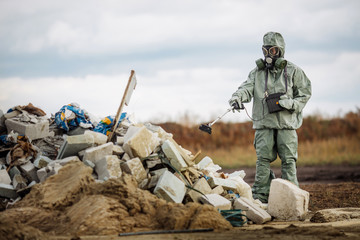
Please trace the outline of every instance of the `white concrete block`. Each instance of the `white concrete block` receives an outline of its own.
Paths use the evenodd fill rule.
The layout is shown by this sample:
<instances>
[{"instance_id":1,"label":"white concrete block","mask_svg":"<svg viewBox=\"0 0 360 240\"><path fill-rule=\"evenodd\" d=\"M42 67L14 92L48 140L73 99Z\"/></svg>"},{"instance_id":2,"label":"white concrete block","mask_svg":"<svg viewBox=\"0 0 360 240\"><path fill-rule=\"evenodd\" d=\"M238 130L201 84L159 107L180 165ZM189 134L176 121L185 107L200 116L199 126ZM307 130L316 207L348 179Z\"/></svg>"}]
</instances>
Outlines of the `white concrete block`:
<instances>
[{"instance_id":1,"label":"white concrete block","mask_svg":"<svg viewBox=\"0 0 360 240\"><path fill-rule=\"evenodd\" d=\"M148 130L145 126L139 128L137 127L132 127L134 126L130 127L128 131L124 137L124 145L123 147L126 152L127 150L127 145L131 150L131 152L135 158L136 157L143 158L149 156L160 143L160 141L158 137L153 133Z\"/></svg>"},{"instance_id":2,"label":"white concrete block","mask_svg":"<svg viewBox=\"0 0 360 240\"><path fill-rule=\"evenodd\" d=\"M218 186L214 188L213 188L210 193L215 194L221 195L224 191L224 188L222 186Z\"/></svg>"},{"instance_id":3,"label":"white concrete block","mask_svg":"<svg viewBox=\"0 0 360 240\"><path fill-rule=\"evenodd\" d=\"M35 124L33 123L29 123L17 121L13 119L6 119L5 122L7 129L8 132L14 131L22 135L26 135L29 139L34 140L43 138L48 136L49 134L49 124L48 120L45 119Z\"/></svg>"},{"instance_id":4,"label":"white concrete block","mask_svg":"<svg viewBox=\"0 0 360 240\"><path fill-rule=\"evenodd\" d=\"M95 163L99 160L108 155L112 155L113 148L113 144L114 143L110 142L99 146L93 147L86 149L84 154L83 161L87 160L91 161Z\"/></svg>"},{"instance_id":5,"label":"white concrete block","mask_svg":"<svg viewBox=\"0 0 360 240\"><path fill-rule=\"evenodd\" d=\"M13 187L17 190L23 189L23 188L27 187L27 180L19 174L16 174L13 179L12 183Z\"/></svg>"},{"instance_id":6,"label":"white concrete block","mask_svg":"<svg viewBox=\"0 0 360 240\"><path fill-rule=\"evenodd\" d=\"M233 205L234 209L240 209L244 211L246 211L246 215L249 219L258 224L261 224L267 222L271 220L271 216L264 210L258 206L258 205L247 198L241 197L235 200Z\"/></svg>"},{"instance_id":7,"label":"white concrete block","mask_svg":"<svg viewBox=\"0 0 360 240\"><path fill-rule=\"evenodd\" d=\"M30 161L23 165L18 166L23 174L29 181L30 182L34 181L39 182L39 180L37 174L37 170L33 163L30 162Z\"/></svg>"},{"instance_id":8,"label":"white concrete block","mask_svg":"<svg viewBox=\"0 0 360 240\"><path fill-rule=\"evenodd\" d=\"M308 211L309 197L309 193L301 189L294 184L289 181L283 179L274 179L271 183L269 196L268 203L268 213L272 216L280 220L292 221L297 220L301 220L305 219L305 216Z\"/></svg>"},{"instance_id":9,"label":"white concrete block","mask_svg":"<svg viewBox=\"0 0 360 240\"><path fill-rule=\"evenodd\" d=\"M169 202L181 203L184 197L186 192L186 188L184 183L170 172L171 171L165 171L161 177L160 178L154 190L154 194L158 196L160 198L164 199Z\"/></svg>"},{"instance_id":10,"label":"white concrete block","mask_svg":"<svg viewBox=\"0 0 360 240\"><path fill-rule=\"evenodd\" d=\"M122 156L121 160L126 161L130 160L132 158L126 153Z\"/></svg>"},{"instance_id":11,"label":"white concrete block","mask_svg":"<svg viewBox=\"0 0 360 240\"><path fill-rule=\"evenodd\" d=\"M1 170L0 171L0 183L7 184L11 184L11 179L7 171L5 170L7 169L3 169Z\"/></svg>"},{"instance_id":12,"label":"white concrete block","mask_svg":"<svg viewBox=\"0 0 360 240\"><path fill-rule=\"evenodd\" d=\"M122 173L122 171L120 165L120 160L117 156L113 155L109 155L95 162L95 172L97 173L98 177L99 180L103 180L113 178L117 178L121 177Z\"/></svg>"},{"instance_id":13,"label":"white concrete block","mask_svg":"<svg viewBox=\"0 0 360 240\"><path fill-rule=\"evenodd\" d=\"M180 171L185 170L188 166L172 142L168 140L166 140L162 145L161 147L164 153L169 160L172 165L178 170Z\"/></svg>"},{"instance_id":14,"label":"white concrete block","mask_svg":"<svg viewBox=\"0 0 360 240\"><path fill-rule=\"evenodd\" d=\"M39 180L39 181L36 182L42 182L46 180L49 177L58 173L58 172L62 167L62 165L60 165L59 161L53 161L52 163L45 167L38 170L37 171L36 173Z\"/></svg>"},{"instance_id":15,"label":"white concrete block","mask_svg":"<svg viewBox=\"0 0 360 240\"><path fill-rule=\"evenodd\" d=\"M94 144L94 139L93 135L89 134L81 134L83 135L79 135L67 136L61 147L60 147L57 159L60 159L65 158L71 156L75 156L81 151L93 146Z\"/></svg>"},{"instance_id":16,"label":"white concrete block","mask_svg":"<svg viewBox=\"0 0 360 240\"><path fill-rule=\"evenodd\" d=\"M204 196L205 195L201 195L200 200L202 203L211 205L220 210L230 210L232 206L231 201L217 194L207 194Z\"/></svg>"},{"instance_id":17,"label":"white concrete block","mask_svg":"<svg viewBox=\"0 0 360 240\"><path fill-rule=\"evenodd\" d=\"M104 134L99 132L95 132L90 130L86 130L84 133L84 135L90 135L92 136L94 140L94 144L97 145L101 145L106 143L107 141L107 136Z\"/></svg>"},{"instance_id":18,"label":"white concrete block","mask_svg":"<svg viewBox=\"0 0 360 240\"><path fill-rule=\"evenodd\" d=\"M133 158L121 164L121 169L125 172L132 175L136 178L137 182L140 183L145 179L147 178L147 174L139 158Z\"/></svg>"},{"instance_id":19,"label":"white concrete block","mask_svg":"<svg viewBox=\"0 0 360 240\"><path fill-rule=\"evenodd\" d=\"M201 178L197 180L192 187L197 190L201 192L202 193L196 192L198 191L190 190L188 191L187 195L191 198L193 202L200 202L200 197L202 196L204 196L200 193L206 194L204 195L212 193L212 190L205 178Z\"/></svg>"},{"instance_id":20,"label":"white concrete block","mask_svg":"<svg viewBox=\"0 0 360 240\"><path fill-rule=\"evenodd\" d=\"M50 173L50 169L47 167L43 167L45 168L42 168L38 170L37 171L37 175L40 183L41 182L42 182L46 180L48 173L49 171Z\"/></svg>"}]
</instances>

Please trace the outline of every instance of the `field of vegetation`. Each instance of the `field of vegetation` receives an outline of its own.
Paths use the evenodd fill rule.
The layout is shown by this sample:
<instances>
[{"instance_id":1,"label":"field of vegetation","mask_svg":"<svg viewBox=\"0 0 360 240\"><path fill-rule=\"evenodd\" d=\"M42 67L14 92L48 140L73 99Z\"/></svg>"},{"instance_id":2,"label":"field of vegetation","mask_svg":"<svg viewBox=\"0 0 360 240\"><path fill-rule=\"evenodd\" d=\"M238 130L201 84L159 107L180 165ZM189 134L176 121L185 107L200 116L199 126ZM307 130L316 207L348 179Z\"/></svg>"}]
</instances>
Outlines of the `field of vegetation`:
<instances>
[{"instance_id":1,"label":"field of vegetation","mask_svg":"<svg viewBox=\"0 0 360 240\"><path fill-rule=\"evenodd\" d=\"M343 164L352 165L360 165L360 108L355 112L350 112L341 117L329 119L325 119L320 116L311 116L304 118L303 124L301 128L297 130L299 140L298 159L297 166L304 166L327 165L339 165ZM173 134L175 141L195 154L201 150L201 156L208 156L212 158L215 163L225 168L252 167L256 165L256 154L253 146L254 134L252 127L252 122L236 123L232 123L218 122L212 126L212 134L210 135L199 130L197 126L184 126L180 124L171 122L158 124L166 131ZM279 159L272 164L279 167L281 163Z\"/></svg>"}]
</instances>

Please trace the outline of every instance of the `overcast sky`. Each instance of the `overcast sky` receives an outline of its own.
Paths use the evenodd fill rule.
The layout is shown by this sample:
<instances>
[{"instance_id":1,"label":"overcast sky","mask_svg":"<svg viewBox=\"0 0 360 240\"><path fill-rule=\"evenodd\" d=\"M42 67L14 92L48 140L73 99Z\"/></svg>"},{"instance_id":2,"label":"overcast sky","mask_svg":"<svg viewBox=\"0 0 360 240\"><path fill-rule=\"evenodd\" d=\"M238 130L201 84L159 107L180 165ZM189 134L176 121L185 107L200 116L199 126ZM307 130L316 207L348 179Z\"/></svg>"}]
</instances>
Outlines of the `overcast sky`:
<instances>
[{"instance_id":1,"label":"overcast sky","mask_svg":"<svg viewBox=\"0 0 360 240\"><path fill-rule=\"evenodd\" d=\"M350 111L356 111L360 104L360 1L356 0L318 0L278 1L232 0L78 0L49 1L45 0L0 0L0 107L5 113L10 107L32 103L49 114L55 113L64 105L75 101L84 109L99 117L116 114L131 70L135 70L138 83L128 107L123 110L134 114L138 121L183 121L186 113L196 121L211 121L227 110L230 97L255 66L255 60L262 57L262 36L269 31L281 32L286 42L285 58L301 67L312 81L313 95L304 110L304 115L321 114L327 117L338 116ZM243 121L248 119L244 113L230 113L224 117L224 121ZM245 105L250 113L252 107L250 103Z\"/></svg>"}]
</instances>

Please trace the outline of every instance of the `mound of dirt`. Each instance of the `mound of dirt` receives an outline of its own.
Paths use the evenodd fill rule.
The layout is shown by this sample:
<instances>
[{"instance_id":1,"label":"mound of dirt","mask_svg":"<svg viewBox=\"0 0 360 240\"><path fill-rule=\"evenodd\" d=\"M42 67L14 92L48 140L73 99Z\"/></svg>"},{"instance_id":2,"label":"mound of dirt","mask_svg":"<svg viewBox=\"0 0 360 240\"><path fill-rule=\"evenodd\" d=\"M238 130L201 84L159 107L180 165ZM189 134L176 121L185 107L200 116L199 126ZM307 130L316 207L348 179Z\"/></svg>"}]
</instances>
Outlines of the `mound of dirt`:
<instances>
[{"instance_id":1,"label":"mound of dirt","mask_svg":"<svg viewBox=\"0 0 360 240\"><path fill-rule=\"evenodd\" d=\"M182 204L170 203L158 198L148 191L139 189L133 176L125 174L120 178L110 180L100 183L95 182L91 175L92 169L79 162L71 162L63 167L57 175L52 176L42 183L36 185L26 197L9 209L3 212L0 217L0 222L7 222L13 225L20 224L31 229L36 229L35 233L54 235L107 235L127 232L146 231L164 229L195 229L199 228L232 229L231 224L223 218L219 212L212 206L195 203ZM5 228L4 233L8 234L17 234Z\"/></svg>"}]
</instances>

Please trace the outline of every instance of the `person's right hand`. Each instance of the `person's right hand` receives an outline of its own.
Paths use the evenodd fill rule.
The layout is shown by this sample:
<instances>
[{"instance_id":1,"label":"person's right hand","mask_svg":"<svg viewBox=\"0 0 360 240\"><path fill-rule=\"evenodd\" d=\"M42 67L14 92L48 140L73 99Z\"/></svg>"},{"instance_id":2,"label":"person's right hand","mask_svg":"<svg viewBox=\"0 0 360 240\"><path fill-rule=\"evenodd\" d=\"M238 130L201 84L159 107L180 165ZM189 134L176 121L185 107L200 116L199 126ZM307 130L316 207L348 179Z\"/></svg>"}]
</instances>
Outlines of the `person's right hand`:
<instances>
[{"instance_id":1,"label":"person's right hand","mask_svg":"<svg viewBox=\"0 0 360 240\"><path fill-rule=\"evenodd\" d=\"M238 110L239 112L241 104L241 100L236 96L234 96L229 100L229 104L233 109L234 110Z\"/></svg>"}]
</instances>

